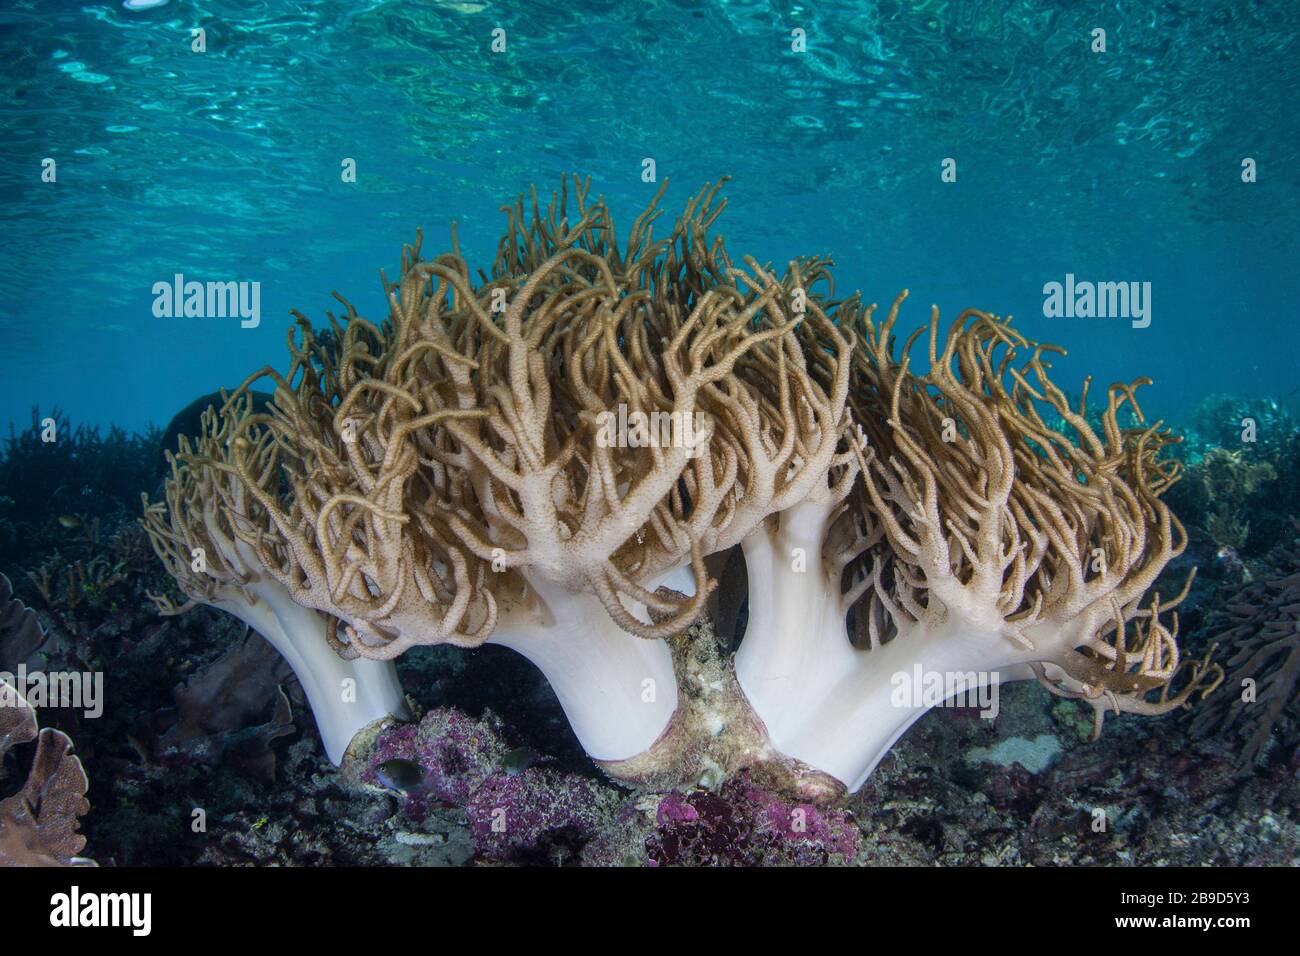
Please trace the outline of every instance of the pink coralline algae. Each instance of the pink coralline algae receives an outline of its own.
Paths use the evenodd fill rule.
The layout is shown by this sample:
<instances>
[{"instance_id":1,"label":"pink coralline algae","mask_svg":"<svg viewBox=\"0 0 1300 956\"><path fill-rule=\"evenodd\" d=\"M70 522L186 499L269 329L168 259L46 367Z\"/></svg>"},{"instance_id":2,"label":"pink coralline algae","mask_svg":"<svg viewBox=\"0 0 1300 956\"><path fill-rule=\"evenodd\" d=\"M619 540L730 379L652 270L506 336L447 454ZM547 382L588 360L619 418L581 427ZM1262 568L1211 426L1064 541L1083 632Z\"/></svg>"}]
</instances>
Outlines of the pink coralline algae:
<instances>
[{"instance_id":1,"label":"pink coralline algae","mask_svg":"<svg viewBox=\"0 0 1300 956\"><path fill-rule=\"evenodd\" d=\"M852 863L858 852L859 830L848 812L788 801L759 787L743 775L715 793L701 790L684 793L671 793L661 798L655 815L656 829L645 842L649 865L763 866L768 865L813 866Z\"/></svg>"},{"instance_id":2,"label":"pink coralline algae","mask_svg":"<svg viewBox=\"0 0 1300 956\"><path fill-rule=\"evenodd\" d=\"M403 816L418 824L441 804L459 806L466 814L477 851L487 859L526 862L573 858L619 801L618 793L594 780L543 766L531 766L517 773L507 772L505 759L510 750L494 717L472 718L454 710L440 708L429 711L418 724L397 724L381 732L360 777L366 783L379 786L378 767L391 760L409 760L425 774L422 783L404 793Z\"/></svg>"},{"instance_id":3,"label":"pink coralline algae","mask_svg":"<svg viewBox=\"0 0 1300 956\"><path fill-rule=\"evenodd\" d=\"M510 748L492 714L476 720L452 709L433 709L417 724L394 724L379 735L360 778L366 783L380 785L377 768L392 760L408 761L421 769L422 781L404 792L403 816L414 824L422 824L436 808L453 805L464 810L476 849L483 859L516 862L583 862L589 865L821 866L852 863L859 852L859 830L849 812L787 800L761 787L744 773L716 792L704 790L628 795L593 779L543 766L532 766L513 774L506 769Z\"/></svg>"}]
</instances>

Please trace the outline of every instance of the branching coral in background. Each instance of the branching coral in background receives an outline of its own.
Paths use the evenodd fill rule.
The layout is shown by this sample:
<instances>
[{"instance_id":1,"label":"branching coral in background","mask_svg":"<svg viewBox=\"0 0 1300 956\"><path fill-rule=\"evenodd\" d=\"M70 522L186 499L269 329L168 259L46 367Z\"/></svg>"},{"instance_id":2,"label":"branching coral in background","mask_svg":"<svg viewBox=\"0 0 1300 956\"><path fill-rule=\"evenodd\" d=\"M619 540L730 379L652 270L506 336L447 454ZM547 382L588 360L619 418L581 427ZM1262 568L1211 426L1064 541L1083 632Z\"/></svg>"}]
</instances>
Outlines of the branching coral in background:
<instances>
[{"instance_id":1,"label":"branching coral in background","mask_svg":"<svg viewBox=\"0 0 1300 956\"><path fill-rule=\"evenodd\" d=\"M1197 453L1214 447L1229 448L1247 445L1263 459L1276 459L1284 455L1292 436L1296 434L1300 423L1286 403L1260 397L1254 398L1218 393L1213 393L1200 400L1193 411L1188 443L1192 446L1188 461L1194 461Z\"/></svg>"},{"instance_id":2,"label":"branching coral in background","mask_svg":"<svg viewBox=\"0 0 1300 956\"><path fill-rule=\"evenodd\" d=\"M1205 530L1216 545L1240 550L1246 545L1251 523L1246 517L1245 502L1262 486L1275 480L1278 475L1269 462L1248 460L1241 451L1228 451L1222 448L1212 448L1195 470L1195 480L1199 483L1208 511L1205 520Z\"/></svg>"},{"instance_id":3,"label":"branching coral in background","mask_svg":"<svg viewBox=\"0 0 1300 956\"><path fill-rule=\"evenodd\" d=\"M18 792L0 801L0 866L73 866L94 864L78 855L85 848L86 838L78 832L79 818L90 810L86 797L88 781L80 761L72 752L72 741L59 730L38 728L35 712L12 685L0 681L0 770L7 752L16 746L36 740L37 748L26 782Z\"/></svg>"},{"instance_id":4,"label":"branching coral in background","mask_svg":"<svg viewBox=\"0 0 1300 956\"><path fill-rule=\"evenodd\" d=\"M1274 400L1213 394L1197 405L1180 455L1187 465L1186 479L1174 489L1169 502L1193 532L1199 531L1220 550L1218 560L1230 578L1238 575L1239 558L1249 565L1277 546L1284 546L1292 540L1291 506L1300 494L1300 431L1287 405Z\"/></svg>"},{"instance_id":5,"label":"branching coral in background","mask_svg":"<svg viewBox=\"0 0 1300 956\"><path fill-rule=\"evenodd\" d=\"M1225 687L1192 721L1192 732L1198 736L1223 735L1240 741L1238 763L1243 769L1265 761L1274 741L1295 739L1297 691L1300 687L1300 538L1289 547L1278 547L1270 557L1276 571L1268 577L1247 585L1226 601L1226 620L1219 621L1213 638L1229 651Z\"/></svg>"},{"instance_id":6,"label":"branching coral in background","mask_svg":"<svg viewBox=\"0 0 1300 956\"><path fill-rule=\"evenodd\" d=\"M151 462L160 435L156 430L130 435L115 427L104 437L96 429L73 425L57 408L46 415L33 409L30 427L19 432L12 428L0 451L0 566L12 571L30 566L26 562L63 546L69 537L65 520L74 517L88 528L99 517L108 526L110 517L125 516L143 487L151 487L154 481Z\"/></svg>"},{"instance_id":7,"label":"branching coral in background","mask_svg":"<svg viewBox=\"0 0 1300 956\"><path fill-rule=\"evenodd\" d=\"M102 556L68 562L56 556L28 574L29 579L38 592L45 611L58 627L77 643L84 645L94 638L93 628L110 624L104 599L109 591L126 580L123 570Z\"/></svg>"}]
</instances>

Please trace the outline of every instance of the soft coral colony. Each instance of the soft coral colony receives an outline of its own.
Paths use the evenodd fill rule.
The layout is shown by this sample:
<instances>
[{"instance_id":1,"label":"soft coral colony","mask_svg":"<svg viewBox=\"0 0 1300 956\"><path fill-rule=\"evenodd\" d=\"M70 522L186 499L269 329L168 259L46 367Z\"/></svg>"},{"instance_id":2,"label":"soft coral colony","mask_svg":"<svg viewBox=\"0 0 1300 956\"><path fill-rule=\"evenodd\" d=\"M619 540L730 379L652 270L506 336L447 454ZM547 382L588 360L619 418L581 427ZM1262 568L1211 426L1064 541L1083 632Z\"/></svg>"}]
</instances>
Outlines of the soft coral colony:
<instances>
[{"instance_id":1,"label":"soft coral colony","mask_svg":"<svg viewBox=\"0 0 1300 956\"><path fill-rule=\"evenodd\" d=\"M581 745L615 779L646 786L711 781L748 767L797 795L823 800L859 788L888 749L934 701L898 700L897 674L936 673L979 681L1035 678L1054 693L1087 701L1097 712L1163 714L1211 690L1222 674L1212 663L1180 659L1172 601L1147 592L1186 539L1161 496L1178 474L1160 455L1173 436L1143 421L1132 384L1109 389L1100 433L1088 423L1087 390L1076 405L1047 376L1052 348L1031 343L999 318L971 309L943 328L937 312L900 347L894 333L905 294L881 317L857 296L836 300L828 260L798 260L780 273L747 257L738 266L711 228L724 207L716 184L696 194L666 237L654 237L662 189L620 245L607 206L575 178L546 204L515 202L491 272L471 272L452 233L452 251L425 260L419 240L404 250L399 278L384 281L389 316L377 324L346 303L323 332L297 314L287 372L264 368L205 416L201 434L182 440L162 502L146 505L145 527L189 602L158 601L168 613L201 603L225 609L258 630L289 660L305 688L330 757L338 764L367 729L407 709L392 661L415 644L506 645L533 661L551 684ZM726 551L742 551L749 615L734 659L693 652ZM270 382L275 399L261 411L252 387ZM634 427L610 440L613 420Z\"/></svg>"}]
</instances>

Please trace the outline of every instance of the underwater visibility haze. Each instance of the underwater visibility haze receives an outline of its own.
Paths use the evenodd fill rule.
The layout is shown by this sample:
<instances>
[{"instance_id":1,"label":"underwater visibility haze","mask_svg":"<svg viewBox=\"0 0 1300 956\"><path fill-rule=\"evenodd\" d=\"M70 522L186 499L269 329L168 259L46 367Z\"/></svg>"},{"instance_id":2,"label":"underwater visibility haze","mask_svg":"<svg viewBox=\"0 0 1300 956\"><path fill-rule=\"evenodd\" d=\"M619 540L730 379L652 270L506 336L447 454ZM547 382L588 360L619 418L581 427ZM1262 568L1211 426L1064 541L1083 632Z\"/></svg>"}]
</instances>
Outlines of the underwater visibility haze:
<instances>
[{"instance_id":1,"label":"underwater visibility haze","mask_svg":"<svg viewBox=\"0 0 1300 956\"><path fill-rule=\"evenodd\" d=\"M1299 859L1300 475L1300 6L1290 2L1089 4L1003 0L516 2L461 0L24 2L0 5L0 308L7 340L0 352L0 864L231 865L1294 865Z\"/></svg>"}]
</instances>

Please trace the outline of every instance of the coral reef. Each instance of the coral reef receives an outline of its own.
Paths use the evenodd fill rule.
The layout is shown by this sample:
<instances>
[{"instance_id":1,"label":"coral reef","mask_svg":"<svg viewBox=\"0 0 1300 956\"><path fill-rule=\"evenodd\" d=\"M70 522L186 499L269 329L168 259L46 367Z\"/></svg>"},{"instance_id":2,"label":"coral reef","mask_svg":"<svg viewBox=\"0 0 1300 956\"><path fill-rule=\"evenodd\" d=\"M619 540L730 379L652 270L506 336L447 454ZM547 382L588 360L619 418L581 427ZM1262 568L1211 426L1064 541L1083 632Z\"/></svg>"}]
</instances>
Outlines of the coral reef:
<instances>
[{"instance_id":1,"label":"coral reef","mask_svg":"<svg viewBox=\"0 0 1300 956\"><path fill-rule=\"evenodd\" d=\"M1159 595L1144 609L1141 602L1163 567L1185 547L1182 528L1158 496L1177 478L1176 466L1159 458L1161 448L1173 440L1159 425L1121 430L1117 413L1128 403L1141 421L1132 384L1111 387L1100 436L1086 423L1086 389L1076 410L1047 376L1049 347L1032 344L995 317L972 310L958 317L941 337L937 310L895 358L893 331L905 293L880 324L853 298L839 310L859 338L852 401L871 454L854 501L846 509L809 499L797 506L777 537L745 541L750 593L748 630L736 657L737 677L782 751L829 772L855 790L907 727L936 701L898 701L892 692L901 673L957 675L966 692L991 681L1033 676L1055 693L1085 699L1094 706L1098 733L1105 711L1165 714L1214 686L1218 671L1206 662L1181 662L1172 629L1161 624ZM789 573L783 556L798 552L827 555L825 578ZM845 613L853 604L866 632L866 648L853 648L845 632ZM929 370L923 377L911 371L910 346L928 337ZM1039 407L1052 409L1070 425L1067 433L1048 428ZM1029 353L1022 367L1013 364L1019 352ZM777 627L755 620L756 608Z\"/></svg>"},{"instance_id":2,"label":"coral reef","mask_svg":"<svg viewBox=\"0 0 1300 956\"><path fill-rule=\"evenodd\" d=\"M85 865L91 862L79 856L87 841L78 831L80 817L90 809L85 797L89 784L79 758L72 753L72 740L60 730L39 727L35 710L12 681L15 670L42 666L47 635L36 615L14 596L8 577L0 573L0 781L4 781L6 756L17 746L37 741L25 783L17 792L0 799L0 866L31 866Z\"/></svg>"},{"instance_id":3,"label":"coral reef","mask_svg":"<svg viewBox=\"0 0 1300 956\"><path fill-rule=\"evenodd\" d=\"M35 711L11 684L0 681L0 780L6 757L13 747L36 741L36 750L25 782L18 791L0 800L0 866L78 866L95 864L79 855L86 845L86 839L78 830L80 817L90 809L85 797L89 784L79 758L72 753L72 740L61 731L38 727Z\"/></svg>"},{"instance_id":4,"label":"coral reef","mask_svg":"<svg viewBox=\"0 0 1300 956\"><path fill-rule=\"evenodd\" d=\"M152 429L144 434L129 434L115 427L104 437L98 429L73 425L57 408L45 416L33 408L30 427L18 433L12 426L0 452L0 567L10 570L25 566L30 556L65 547L73 533L86 534L82 527L99 518L105 535L127 518L141 488L152 488L156 481L150 462L158 447L160 433Z\"/></svg>"},{"instance_id":5,"label":"coral reef","mask_svg":"<svg viewBox=\"0 0 1300 956\"><path fill-rule=\"evenodd\" d=\"M44 427L34 411L32 428L9 438L0 454L0 563L12 584L0 588L0 601L16 592L41 613L44 623L39 651L35 646L22 653L0 646L0 669L13 670L21 661L32 668L95 670L121 649L124 637L153 619L144 592L165 577L132 510L138 500L139 483L148 472L147 460L157 449L156 433L129 435L114 427L105 439L94 429L74 427L57 410ZM52 719L61 725L65 716L42 709L42 722Z\"/></svg>"},{"instance_id":6,"label":"coral reef","mask_svg":"<svg viewBox=\"0 0 1300 956\"><path fill-rule=\"evenodd\" d=\"M47 635L36 614L15 597L11 581L0 572L0 671L12 672L21 664L34 666L37 662L37 653L47 641Z\"/></svg>"},{"instance_id":7,"label":"coral reef","mask_svg":"<svg viewBox=\"0 0 1300 956\"><path fill-rule=\"evenodd\" d=\"M1287 405L1271 399L1245 398L1240 396L1217 393L1202 398L1191 413L1187 431L1187 457L1195 458L1198 453L1213 448L1240 448L1246 437L1262 458L1273 459L1285 454L1293 436L1300 430L1300 424Z\"/></svg>"},{"instance_id":8,"label":"coral reef","mask_svg":"<svg viewBox=\"0 0 1300 956\"><path fill-rule=\"evenodd\" d=\"M1072 725L1060 726L1031 685L1012 685L1004 690L1000 716L993 722L963 719L957 710L928 713L848 805L861 827L866 862L875 865L1092 866L1230 866L1253 865L1294 866L1300 859L1300 832L1293 809L1300 794L1292 771L1281 767L1242 780L1230 759L1209 744L1187 739L1185 721L1138 722L1095 743L1081 742ZM1047 769L1031 770L1016 762L1006 766L966 759L973 747L1007 739L1033 739L1055 733L1062 750Z\"/></svg>"},{"instance_id":9,"label":"coral reef","mask_svg":"<svg viewBox=\"0 0 1300 956\"><path fill-rule=\"evenodd\" d=\"M514 773L500 722L490 714L476 720L453 710L434 708L418 723L384 729L359 776L364 786L386 791L384 768L405 760L419 770L401 793L401 814L413 827L426 828L454 808L462 814L478 858L499 862L604 865L817 865L853 863L858 849L858 831L850 816L841 811L792 802L762 788L745 773L730 780L719 790L668 791L654 797L626 797L588 778L537 764Z\"/></svg>"},{"instance_id":10,"label":"coral reef","mask_svg":"<svg viewBox=\"0 0 1300 956\"><path fill-rule=\"evenodd\" d=\"M179 757L208 763L225 762L238 772L269 784L276 779L277 759L271 743L296 732L290 701L282 686L293 680L291 669L273 647L253 632L174 690L175 713L157 713L149 728L157 734L153 746L157 759L170 760ZM266 723L257 723L270 709L272 715Z\"/></svg>"},{"instance_id":11,"label":"coral reef","mask_svg":"<svg viewBox=\"0 0 1300 956\"><path fill-rule=\"evenodd\" d=\"M774 793L745 774L712 790L669 790L625 796L599 780L565 725L562 710L540 673L504 647L415 649L397 662L407 691L447 726L488 728L476 736L493 759L463 762L468 779L492 776L526 794L551 787L583 797L572 826L555 815L535 839L498 847L475 837L464 805L433 798L416 820L404 811L418 802L376 787L354 788L328 766L310 721L298 721L298 733L268 741L276 757L273 783L240 757L240 740L268 724L282 686L298 711L303 695L284 664L274 664L269 647L229 616L199 609L181 618L139 619L110 667L114 698L133 701L83 725L75 740L93 782L92 811L82 820L97 859L124 865L413 865L516 864L648 866L662 833L679 848L677 865L690 865L718 846L717 864L763 861L794 865L838 864L845 841L856 839L855 865L1294 864L1300 857L1300 835L1293 821L1297 782L1285 760L1273 760L1242 779L1217 739L1188 740L1185 721L1139 722L1084 745L1092 711L1076 702L1046 697L1027 683L1002 687L1000 715L990 722L968 708L938 708L920 719L860 790L842 808L830 809ZM970 760L1005 741L1036 740L1055 733L1061 748L1053 764L1042 770ZM831 843L808 838L827 831L812 825L780 837L753 808L770 803L828 822ZM672 639L696 659L688 668L708 674L707 629L697 624L690 640ZM533 767L510 777L510 740L541 752ZM181 719L175 696L189 686L205 689L192 698L192 717ZM705 702L717 691L694 680L685 685L684 700ZM705 808L697 822L657 811L685 803ZM169 749L158 741L184 723L189 743ZM449 797L464 792L451 761L448 770ZM1097 807L1111 820L1104 834L1093 830ZM714 832L745 834L742 840L719 843ZM194 831L197 809L205 812L205 829ZM530 832L509 828L498 840ZM545 806L573 806L541 796ZM711 822L740 820L735 830Z\"/></svg>"},{"instance_id":12,"label":"coral reef","mask_svg":"<svg viewBox=\"0 0 1300 956\"><path fill-rule=\"evenodd\" d=\"M1222 448L1212 448L1206 453L1193 478L1201 484L1203 498L1208 506L1204 529L1218 546L1240 550L1245 546L1250 532L1249 520L1246 516L1246 502L1263 487L1276 480L1277 472L1268 461L1249 461L1242 451L1228 451Z\"/></svg>"},{"instance_id":13,"label":"coral reef","mask_svg":"<svg viewBox=\"0 0 1300 956\"><path fill-rule=\"evenodd\" d=\"M1218 549L1218 563L1226 563L1231 568L1242 560L1241 574L1228 573L1234 584L1249 576L1249 565L1290 540L1292 505L1300 494L1300 430L1288 407L1275 401L1255 400L1226 395L1212 395L1200 402L1191 415L1184 444L1174 453L1187 464L1187 478L1170 491L1169 501L1191 529L1194 539L1203 536Z\"/></svg>"},{"instance_id":14,"label":"coral reef","mask_svg":"<svg viewBox=\"0 0 1300 956\"><path fill-rule=\"evenodd\" d=\"M335 653L329 638L330 621L311 607L294 601L287 583L267 571L272 546L253 531L255 499L238 479L228 480L224 470L184 468L173 458L173 477L166 482L167 506L147 504L144 526L159 556L189 599L180 606L163 596L152 596L162 613L175 616L201 603L223 609L256 630L283 655L304 687L331 759L340 762L353 738L365 727L388 716L406 714L403 696L392 663L368 660L345 660ZM218 430L211 408L203 415L210 432L199 437L196 454L219 455L222 449L243 448L230 419ZM281 475L275 456L263 462L260 481L279 485ZM190 455L190 440L181 438L182 456Z\"/></svg>"},{"instance_id":15,"label":"coral reef","mask_svg":"<svg viewBox=\"0 0 1300 956\"><path fill-rule=\"evenodd\" d=\"M800 800L823 802L859 788L907 727L946 696L1031 676L1058 695L1090 703L1098 732L1105 712L1170 713L1211 690L1222 674L1214 664L1181 656L1170 611L1189 591L1146 596L1187 538L1161 497L1179 475L1167 429L1144 421L1134 383L1111 386L1099 414L1069 400L1048 375L1053 347L1031 342L993 315L970 309L941 331L937 311L897 349L900 296L882 322L858 296L835 300L828 259L799 259L780 272L746 257L739 267L711 228L724 207L717 183L698 193L664 238L654 238L658 195L620 243L607 207L575 179L543 206L514 204L492 269L476 282L459 248L422 260L420 240L405 249L384 322L365 319L347 301L324 335L298 314L286 373L264 368L201 417L200 433L179 439L161 503L146 503L145 529L187 602L158 601L169 615L203 603L235 614L285 655L306 692L332 761L371 745L385 718L405 711L393 660L417 645L504 645L524 655L546 675L581 745L615 780L657 788L700 781L714 788L742 772ZM739 545L747 578L746 623L734 660L689 650L722 571ZM897 677L915 672L949 677L940 699L897 700ZM264 380L275 390L263 409L250 389ZM929 367L918 372L912 352L922 340Z\"/></svg>"}]
</instances>

